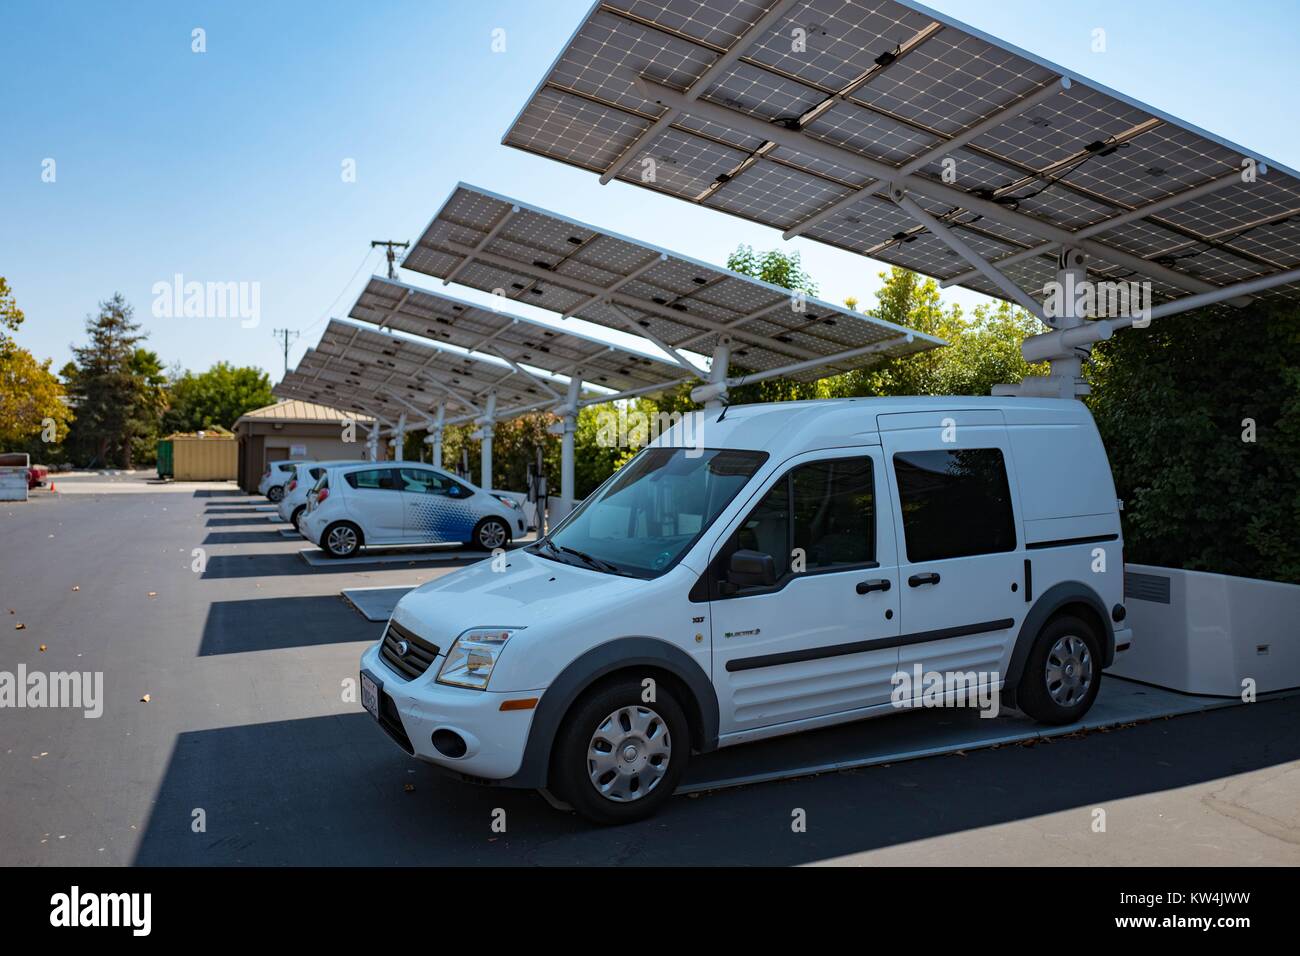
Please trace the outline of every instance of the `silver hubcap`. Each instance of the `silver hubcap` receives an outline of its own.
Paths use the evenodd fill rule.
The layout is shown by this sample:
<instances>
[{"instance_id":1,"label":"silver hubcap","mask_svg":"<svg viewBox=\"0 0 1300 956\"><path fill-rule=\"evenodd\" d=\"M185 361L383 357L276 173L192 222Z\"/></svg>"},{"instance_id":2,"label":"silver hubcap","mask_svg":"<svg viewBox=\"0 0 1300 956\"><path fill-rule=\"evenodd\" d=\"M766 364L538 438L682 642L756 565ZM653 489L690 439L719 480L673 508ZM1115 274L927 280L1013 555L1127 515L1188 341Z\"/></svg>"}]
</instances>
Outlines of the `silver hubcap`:
<instances>
[{"instance_id":1,"label":"silver hubcap","mask_svg":"<svg viewBox=\"0 0 1300 956\"><path fill-rule=\"evenodd\" d=\"M494 549L504 545L507 534L506 529L500 524L496 522L489 522L484 524L480 530L479 537L480 543L486 547Z\"/></svg>"},{"instance_id":2,"label":"silver hubcap","mask_svg":"<svg viewBox=\"0 0 1300 956\"><path fill-rule=\"evenodd\" d=\"M352 552L357 547L357 534L350 528L345 526L333 529L328 536L328 543L330 550L336 554L344 555Z\"/></svg>"},{"instance_id":3,"label":"silver hubcap","mask_svg":"<svg viewBox=\"0 0 1300 956\"><path fill-rule=\"evenodd\" d=\"M1053 645L1047 657L1045 678L1049 694L1056 703L1066 707L1074 706L1086 696L1093 680L1093 661L1087 645L1082 639L1074 635L1066 635L1059 638Z\"/></svg>"},{"instance_id":4,"label":"silver hubcap","mask_svg":"<svg viewBox=\"0 0 1300 956\"><path fill-rule=\"evenodd\" d=\"M636 705L622 708L608 715L598 726L589 743L588 758L589 777L599 793L614 802L632 802L645 796L659 784L668 768L671 754L671 743L667 725L656 712L645 706Z\"/></svg>"}]
</instances>

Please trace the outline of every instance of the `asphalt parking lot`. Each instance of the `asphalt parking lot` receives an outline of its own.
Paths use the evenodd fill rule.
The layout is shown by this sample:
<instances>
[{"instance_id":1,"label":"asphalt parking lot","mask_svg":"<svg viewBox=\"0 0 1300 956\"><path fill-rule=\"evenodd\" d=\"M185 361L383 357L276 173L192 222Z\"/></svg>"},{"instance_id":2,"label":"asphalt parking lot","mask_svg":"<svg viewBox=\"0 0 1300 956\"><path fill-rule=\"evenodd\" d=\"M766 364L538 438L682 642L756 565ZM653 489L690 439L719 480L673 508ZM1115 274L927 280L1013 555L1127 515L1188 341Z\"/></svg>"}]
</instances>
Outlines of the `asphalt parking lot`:
<instances>
[{"instance_id":1,"label":"asphalt parking lot","mask_svg":"<svg viewBox=\"0 0 1300 956\"><path fill-rule=\"evenodd\" d=\"M41 492L26 504L0 503L0 669L103 671L104 713L96 720L70 709L0 709L0 863L85 865L368 864L715 864L908 863L1241 865L1300 864L1300 698L1294 697L1065 738L676 797L659 816L639 825L601 831L550 807L535 793L477 788L448 779L403 755L342 691L362 649L381 632L338 595L342 588L417 584L454 568L403 565L335 570L309 567L254 499L227 485L149 485L139 476L59 478L60 493ZM806 813L806 833L791 829L796 810ZM1097 808L1106 810L1106 831L1094 831ZM497 810L505 810L506 832L493 832Z\"/></svg>"}]
</instances>

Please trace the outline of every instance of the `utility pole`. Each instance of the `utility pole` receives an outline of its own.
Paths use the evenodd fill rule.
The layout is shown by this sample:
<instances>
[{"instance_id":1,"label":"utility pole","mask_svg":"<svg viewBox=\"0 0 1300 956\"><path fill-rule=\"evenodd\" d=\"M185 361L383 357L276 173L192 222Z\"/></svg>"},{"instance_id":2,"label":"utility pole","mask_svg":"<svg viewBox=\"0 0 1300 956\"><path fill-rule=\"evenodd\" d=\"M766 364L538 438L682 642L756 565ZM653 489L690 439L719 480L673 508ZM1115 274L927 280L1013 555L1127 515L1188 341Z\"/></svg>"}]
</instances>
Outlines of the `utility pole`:
<instances>
[{"instance_id":1,"label":"utility pole","mask_svg":"<svg viewBox=\"0 0 1300 956\"><path fill-rule=\"evenodd\" d=\"M387 275L390 280L396 280L395 255L395 250L400 249L404 250L409 248L409 242L400 242L390 240L386 241L371 241L371 247L373 248L382 246L386 248L386 257L388 266Z\"/></svg>"},{"instance_id":2,"label":"utility pole","mask_svg":"<svg viewBox=\"0 0 1300 956\"><path fill-rule=\"evenodd\" d=\"M284 374L287 375L288 365L288 355L291 342L297 340L299 336L299 332L287 329L276 329L273 333L274 337L283 341L284 365Z\"/></svg>"}]
</instances>

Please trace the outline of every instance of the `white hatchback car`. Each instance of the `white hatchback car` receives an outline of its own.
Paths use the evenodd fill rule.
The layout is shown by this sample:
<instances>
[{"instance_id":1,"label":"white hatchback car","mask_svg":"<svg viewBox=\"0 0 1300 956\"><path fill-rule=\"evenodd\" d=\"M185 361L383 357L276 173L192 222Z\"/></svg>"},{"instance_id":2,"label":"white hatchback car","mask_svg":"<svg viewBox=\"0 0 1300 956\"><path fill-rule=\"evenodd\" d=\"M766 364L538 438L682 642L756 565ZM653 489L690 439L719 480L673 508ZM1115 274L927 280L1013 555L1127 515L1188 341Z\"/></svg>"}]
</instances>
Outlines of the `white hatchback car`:
<instances>
[{"instance_id":1,"label":"white hatchback car","mask_svg":"<svg viewBox=\"0 0 1300 956\"><path fill-rule=\"evenodd\" d=\"M273 503L278 503L283 496L284 486L292 477L298 460L279 460L267 463L266 468L260 480L258 487L258 494L265 496Z\"/></svg>"},{"instance_id":2,"label":"white hatchback car","mask_svg":"<svg viewBox=\"0 0 1300 956\"><path fill-rule=\"evenodd\" d=\"M646 816L671 795L693 753L932 704L930 674L942 675L937 704L958 705L988 696L1050 724L1074 723L1091 708L1105 667L1133 640L1125 621L1121 524L1109 465L1096 426L1081 402L1024 398L886 398L739 406L703 417L701 446L683 440L683 425L668 431L616 472L545 539L513 553L505 569L483 561L416 588L399 601L382 638L361 657L362 704L404 751L475 781L548 790L594 822L622 822Z\"/></svg>"},{"instance_id":3,"label":"white hatchback car","mask_svg":"<svg viewBox=\"0 0 1300 956\"><path fill-rule=\"evenodd\" d=\"M328 467L364 463L358 459L351 459L321 462L298 462L292 477L284 486L283 493L277 507L279 518L297 528L302 515L307 510L309 494Z\"/></svg>"},{"instance_id":4,"label":"white hatchback car","mask_svg":"<svg viewBox=\"0 0 1300 956\"><path fill-rule=\"evenodd\" d=\"M503 493L487 492L427 463L393 461L328 467L312 492L310 507L299 519L299 531L333 558L354 555L361 547L421 543L460 542L487 550L504 547L527 528L518 500Z\"/></svg>"}]
</instances>

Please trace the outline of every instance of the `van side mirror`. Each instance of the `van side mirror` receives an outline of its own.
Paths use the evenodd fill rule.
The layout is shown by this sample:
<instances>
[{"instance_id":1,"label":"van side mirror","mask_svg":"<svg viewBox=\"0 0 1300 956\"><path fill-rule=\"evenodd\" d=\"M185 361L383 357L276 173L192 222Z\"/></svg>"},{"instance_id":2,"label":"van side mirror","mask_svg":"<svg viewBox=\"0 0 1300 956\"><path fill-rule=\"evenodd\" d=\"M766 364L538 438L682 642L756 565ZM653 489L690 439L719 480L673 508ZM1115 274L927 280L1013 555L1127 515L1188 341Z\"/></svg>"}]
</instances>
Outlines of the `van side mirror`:
<instances>
[{"instance_id":1,"label":"van side mirror","mask_svg":"<svg viewBox=\"0 0 1300 956\"><path fill-rule=\"evenodd\" d=\"M776 571L774 558L768 554L752 550L742 549L731 554L728 567L727 582L737 588L755 586L768 587L776 584Z\"/></svg>"}]
</instances>

